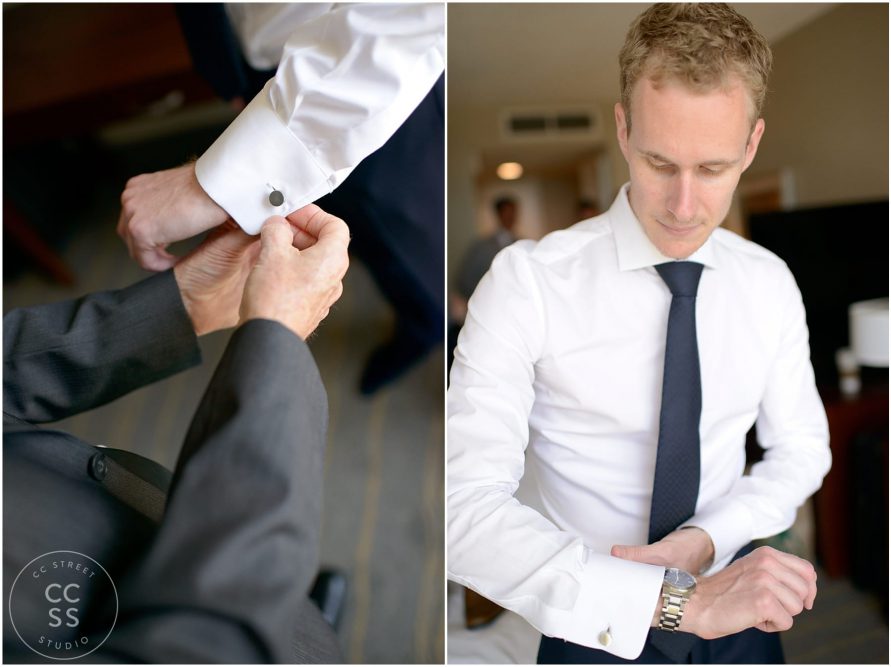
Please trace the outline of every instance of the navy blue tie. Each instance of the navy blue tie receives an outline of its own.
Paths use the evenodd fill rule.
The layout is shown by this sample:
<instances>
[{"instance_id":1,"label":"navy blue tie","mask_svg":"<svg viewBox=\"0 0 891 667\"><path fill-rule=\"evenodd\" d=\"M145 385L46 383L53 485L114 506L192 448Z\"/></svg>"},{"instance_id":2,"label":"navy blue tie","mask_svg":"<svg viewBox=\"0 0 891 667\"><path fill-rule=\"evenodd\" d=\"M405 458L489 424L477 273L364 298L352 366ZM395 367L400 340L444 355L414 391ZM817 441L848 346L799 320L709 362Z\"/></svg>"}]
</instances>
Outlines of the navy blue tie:
<instances>
[{"instance_id":1,"label":"navy blue tie","mask_svg":"<svg viewBox=\"0 0 891 667\"><path fill-rule=\"evenodd\" d=\"M695 317L696 296L703 265L684 261L657 265L655 269L668 286L672 296L667 331L657 455L654 478L648 541L652 543L663 538L694 514L699 491L700 471L700 448L699 427L702 397ZM686 662L697 638L687 633L668 633L655 629L650 631L650 642L676 663Z\"/></svg>"},{"instance_id":2,"label":"navy blue tie","mask_svg":"<svg viewBox=\"0 0 891 667\"><path fill-rule=\"evenodd\" d=\"M701 385L696 331L695 308L697 290L703 268L702 264L684 261L656 265L656 270L668 286L672 296L667 331L657 455L654 479L648 541L652 543L664 537L693 515L698 496L700 473L700 451L699 424L701 412Z\"/></svg>"}]
</instances>

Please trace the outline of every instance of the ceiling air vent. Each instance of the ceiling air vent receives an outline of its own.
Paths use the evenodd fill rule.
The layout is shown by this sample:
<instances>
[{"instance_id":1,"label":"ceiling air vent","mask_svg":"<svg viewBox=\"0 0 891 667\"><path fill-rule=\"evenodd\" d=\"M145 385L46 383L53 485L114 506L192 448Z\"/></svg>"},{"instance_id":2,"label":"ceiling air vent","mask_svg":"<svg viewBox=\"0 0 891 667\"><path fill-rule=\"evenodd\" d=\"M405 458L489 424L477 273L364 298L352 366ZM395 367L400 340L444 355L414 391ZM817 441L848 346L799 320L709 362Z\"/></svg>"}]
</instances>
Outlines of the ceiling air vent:
<instances>
[{"instance_id":1,"label":"ceiling air vent","mask_svg":"<svg viewBox=\"0 0 891 667\"><path fill-rule=\"evenodd\" d=\"M602 121L596 108L552 108L550 109L507 109L502 115L502 138L506 141L568 140L573 141L599 141L602 137Z\"/></svg>"}]
</instances>

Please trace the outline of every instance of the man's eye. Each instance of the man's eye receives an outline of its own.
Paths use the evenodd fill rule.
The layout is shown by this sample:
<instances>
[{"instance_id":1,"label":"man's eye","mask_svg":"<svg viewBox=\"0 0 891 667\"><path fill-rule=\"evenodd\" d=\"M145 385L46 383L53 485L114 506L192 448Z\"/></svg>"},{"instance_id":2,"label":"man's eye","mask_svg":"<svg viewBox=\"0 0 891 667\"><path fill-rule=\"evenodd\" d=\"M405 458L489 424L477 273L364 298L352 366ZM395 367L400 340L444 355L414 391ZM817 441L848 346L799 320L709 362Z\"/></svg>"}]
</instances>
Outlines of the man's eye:
<instances>
[{"instance_id":1,"label":"man's eye","mask_svg":"<svg viewBox=\"0 0 891 667\"><path fill-rule=\"evenodd\" d=\"M650 162L650 166L656 170L664 172L668 172L672 170L673 166L669 164Z\"/></svg>"},{"instance_id":2,"label":"man's eye","mask_svg":"<svg viewBox=\"0 0 891 667\"><path fill-rule=\"evenodd\" d=\"M721 169L714 169L706 167L701 167L701 172L708 176L717 176L721 174L723 170Z\"/></svg>"}]
</instances>

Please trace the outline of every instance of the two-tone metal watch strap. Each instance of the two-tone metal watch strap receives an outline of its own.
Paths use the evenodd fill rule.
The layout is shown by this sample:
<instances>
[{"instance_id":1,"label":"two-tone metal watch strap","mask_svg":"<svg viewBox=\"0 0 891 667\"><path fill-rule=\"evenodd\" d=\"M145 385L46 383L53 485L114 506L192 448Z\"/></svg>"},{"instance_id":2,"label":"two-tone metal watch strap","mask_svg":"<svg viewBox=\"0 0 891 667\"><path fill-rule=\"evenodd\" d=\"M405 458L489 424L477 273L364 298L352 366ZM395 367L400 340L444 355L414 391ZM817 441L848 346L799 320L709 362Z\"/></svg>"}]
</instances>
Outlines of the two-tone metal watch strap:
<instances>
[{"instance_id":1,"label":"two-tone metal watch strap","mask_svg":"<svg viewBox=\"0 0 891 667\"><path fill-rule=\"evenodd\" d=\"M659 629L675 633L681 622L687 600L685 596L676 589L669 587L664 587L662 595L663 602L659 620Z\"/></svg>"}]
</instances>

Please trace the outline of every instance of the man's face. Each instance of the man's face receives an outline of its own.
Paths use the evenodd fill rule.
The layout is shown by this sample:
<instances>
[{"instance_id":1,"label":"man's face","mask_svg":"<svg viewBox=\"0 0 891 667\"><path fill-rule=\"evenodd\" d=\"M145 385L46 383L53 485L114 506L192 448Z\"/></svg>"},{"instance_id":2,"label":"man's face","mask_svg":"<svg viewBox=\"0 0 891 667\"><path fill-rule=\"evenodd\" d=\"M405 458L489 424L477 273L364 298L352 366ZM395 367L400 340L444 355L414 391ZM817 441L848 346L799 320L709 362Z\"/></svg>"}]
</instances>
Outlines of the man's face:
<instances>
[{"instance_id":1,"label":"man's face","mask_svg":"<svg viewBox=\"0 0 891 667\"><path fill-rule=\"evenodd\" d=\"M642 77L631 93L631 107L633 116L632 131L628 132L624 109L620 103L615 107L619 144L629 166L631 181L629 197L631 206L651 242L666 256L676 259L685 259L703 245L711 233L725 218L741 174L753 160L764 129L764 121L760 118L752 131L749 95L739 80L728 88L703 93L691 91L680 82L664 81L657 89L647 77Z\"/></svg>"},{"instance_id":2,"label":"man's face","mask_svg":"<svg viewBox=\"0 0 891 667\"><path fill-rule=\"evenodd\" d=\"M515 224L517 211L516 205L511 202L505 202L499 207L498 212L499 221L504 229L511 230Z\"/></svg>"}]
</instances>

